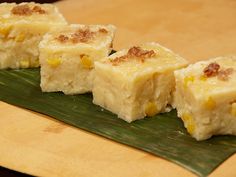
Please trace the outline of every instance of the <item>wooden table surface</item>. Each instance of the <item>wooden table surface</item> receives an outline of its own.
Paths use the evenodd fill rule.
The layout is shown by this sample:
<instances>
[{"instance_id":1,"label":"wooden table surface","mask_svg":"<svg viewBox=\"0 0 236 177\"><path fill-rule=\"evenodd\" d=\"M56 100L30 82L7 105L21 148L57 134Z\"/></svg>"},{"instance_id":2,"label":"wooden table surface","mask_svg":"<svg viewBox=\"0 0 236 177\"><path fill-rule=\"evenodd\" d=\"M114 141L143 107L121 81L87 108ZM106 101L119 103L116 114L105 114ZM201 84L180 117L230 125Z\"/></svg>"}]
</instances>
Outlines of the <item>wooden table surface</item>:
<instances>
[{"instance_id":1,"label":"wooden table surface","mask_svg":"<svg viewBox=\"0 0 236 177\"><path fill-rule=\"evenodd\" d=\"M181 167L175 164L149 154L78 129L59 122L49 117L0 102L0 165L15 170L39 176L55 176L104 177L108 176L117 177L125 176L146 177L162 176L165 177L186 176L190 177L195 175ZM114 43L115 49L120 49L131 45L149 41L156 41L178 53L192 62L221 55L236 54L236 1L234 0L165 0L147 0L143 1L135 0L118 0L116 1L104 0L97 1L93 0L66 0L55 3L70 23L101 24L106 24L111 23L118 27L117 34ZM236 155L233 155L215 170L210 176L215 177L231 177L236 176Z\"/></svg>"}]
</instances>

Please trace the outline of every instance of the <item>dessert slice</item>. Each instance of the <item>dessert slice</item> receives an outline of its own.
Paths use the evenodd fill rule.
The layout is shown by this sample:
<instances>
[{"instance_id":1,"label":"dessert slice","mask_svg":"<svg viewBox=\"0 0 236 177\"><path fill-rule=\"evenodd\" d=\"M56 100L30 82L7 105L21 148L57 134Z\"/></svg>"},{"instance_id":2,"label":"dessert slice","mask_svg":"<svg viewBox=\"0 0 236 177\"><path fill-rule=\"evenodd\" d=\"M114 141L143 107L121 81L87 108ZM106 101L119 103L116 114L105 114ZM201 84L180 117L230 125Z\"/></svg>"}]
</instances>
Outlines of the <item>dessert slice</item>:
<instances>
[{"instance_id":1,"label":"dessert slice","mask_svg":"<svg viewBox=\"0 0 236 177\"><path fill-rule=\"evenodd\" d=\"M58 27L66 24L66 22L62 15L59 13L56 7L50 4L38 4L31 2L33 3L23 3L19 4L11 3L4 3L0 4L0 69L9 68L20 68L39 67L39 56L38 45L44 34L52 27Z\"/></svg>"},{"instance_id":2,"label":"dessert slice","mask_svg":"<svg viewBox=\"0 0 236 177\"><path fill-rule=\"evenodd\" d=\"M110 56L101 62L95 62L95 76L93 90L93 103L101 106L118 115L118 117L123 119L128 122L131 122L135 120L144 118L146 116L152 116L158 113L168 111L167 106L171 99L171 93L175 87L173 71L187 65L186 60L175 54L171 51L163 47L156 43L148 43L137 47L131 47L130 49L122 50Z\"/></svg>"},{"instance_id":3,"label":"dessert slice","mask_svg":"<svg viewBox=\"0 0 236 177\"><path fill-rule=\"evenodd\" d=\"M236 135L236 56L229 57L222 57L211 59L208 61L202 61L191 65L184 69L179 70L175 72L176 88L174 99L174 107L177 107L178 115L182 119L187 130L192 136L198 140L204 140L209 138L213 135L226 134L231 134Z\"/></svg>"},{"instance_id":4,"label":"dessert slice","mask_svg":"<svg viewBox=\"0 0 236 177\"><path fill-rule=\"evenodd\" d=\"M112 49L112 43L114 35L115 29L113 25L77 25L73 24L60 29L56 29L46 34L40 44L40 53L41 75L41 85L42 91L47 92L61 91L67 94L76 94L88 92L92 90L94 61L98 61L105 57L109 55Z\"/></svg>"}]
</instances>

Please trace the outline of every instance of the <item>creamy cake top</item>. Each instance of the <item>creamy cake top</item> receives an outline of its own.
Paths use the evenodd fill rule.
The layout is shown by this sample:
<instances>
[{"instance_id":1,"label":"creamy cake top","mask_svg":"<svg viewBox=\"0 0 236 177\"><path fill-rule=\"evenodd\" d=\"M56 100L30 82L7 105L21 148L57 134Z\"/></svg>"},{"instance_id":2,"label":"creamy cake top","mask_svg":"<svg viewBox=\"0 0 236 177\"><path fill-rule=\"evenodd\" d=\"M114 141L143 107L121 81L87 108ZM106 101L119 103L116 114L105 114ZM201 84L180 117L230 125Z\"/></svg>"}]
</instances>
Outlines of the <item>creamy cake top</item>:
<instances>
[{"instance_id":1,"label":"creamy cake top","mask_svg":"<svg viewBox=\"0 0 236 177\"><path fill-rule=\"evenodd\" d=\"M57 8L54 5L50 4L40 4L32 2L28 3L22 3L18 4L14 3L1 3L0 6L0 23L4 23L4 22L8 23L17 21L22 20L30 21L35 22L42 22L40 21L47 22L52 22L56 23L57 22L61 22L65 23L66 22L63 16L59 13Z\"/></svg>"},{"instance_id":2,"label":"creamy cake top","mask_svg":"<svg viewBox=\"0 0 236 177\"><path fill-rule=\"evenodd\" d=\"M89 25L71 24L60 29L56 29L51 31L44 37L44 42L43 40L42 45L58 46L65 47L77 47L86 45L90 45L96 48L98 48L112 42L113 40L115 30L115 26L111 25Z\"/></svg>"},{"instance_id":3,"label":"creamy cake top","mask_svg":"<svg viewBox=\"0 0 236 177\"><path fill-rule=\"evenodd\" d=\"M208 98L207 97L210 95L214 96L214 95L218 98L222 100L224 99L224 95L232 93L235 97L236 95L236 56L230 56L226 57L220 57L208 60L209 61L203 61L193 64L190 65L186 68L175 72L175 75L182 80L184 86L187 86L192 92L195 96Z\"/></svg>"},{"instance_id":4,"label":"creamy cake top","mask_svg":"<svg viewBox=\"0 0 236 177\"><path fill-rule=\"evenodd\" d=\"M123 72L128 75L132 75L150 71L153 72L153 71L162 73L163 72L173 71L174 70L182 67L187 65L188 62L185 59L174 53L170 50L156 43L152 42L153 43L148 43L143 45L130 47L129 49L125 49L110 55L107 60L106 58L103 62L103 64L113 68L114 70L118 70L121 72Z\"/></svg>"}]
</instances>

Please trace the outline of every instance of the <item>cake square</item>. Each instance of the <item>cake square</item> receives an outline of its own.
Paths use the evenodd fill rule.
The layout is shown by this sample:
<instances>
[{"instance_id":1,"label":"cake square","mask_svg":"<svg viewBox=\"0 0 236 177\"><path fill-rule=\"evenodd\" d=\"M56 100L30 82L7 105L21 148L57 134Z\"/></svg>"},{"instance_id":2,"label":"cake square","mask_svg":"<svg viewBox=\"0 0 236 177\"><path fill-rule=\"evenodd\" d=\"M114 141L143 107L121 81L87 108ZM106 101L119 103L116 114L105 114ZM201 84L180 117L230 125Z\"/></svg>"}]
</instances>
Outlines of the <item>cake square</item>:
<instances>
[{"instance_id":1,"label":"cake square","mask_svg":"<svg viewBox=\"0 0 236 177\"><path fill-rule=\"evenodd\" d=\"M1 3L0 6L0 69L11 68L20 68L39 67L39 56L38 45L44 34L48 32L51 27L58 27L66 24L64 17L60 14L55 6L51 4L39 4L31 2L32 3L23 3L19 4L11 3Z\"/></svg>"},{"instance_id":2,"label":"cake square","mask_svg":"<svg viewBox=\"0 0 236 177\"><path fill-rule=\"evenodd\" d=\"M44 39L41 41L39 46L40 50L41 78L41 87L43 92L50 92L61 91L67 94L79 94L89 92L92 90L94 67L94 61L98 61L109 55L112 49L112 43L115 31L115 27L112 25L86 25L72 24L60 29L54 29L44 36Z\"/></svg>"},{"instance_id":3,"label":"cake square","mask_svg":"<svg viewBox=\"0 0 236 177\"><path fill-rule=\"evenodd\" d=\"M187 65L187 61L178 55L156 43L148 43L140 46L137 46L122 50L111 55L102 61L98 62L95 62L95 78L92 93L93 91L93 103L98 105L118 115L118 117L128 122L131 122L135 120L144 118L146 116L152 116L161 112L165 112L171 110L167 106L171 100L171 94L174 88L174 76L173 71Z\"/></svg>"},{"instance_id":4,"label":"cake square","mask_svg":"<svg viewBox=\"0 0 236 177\"><path fill-rule=\"evenodd\" d=\"M208 60L209 61L202 61L188 66L187 68L175 71L176 91L174 94L174 101L173 106L177 108L178 116L182 119L187 130L192 136L198 140L204 140L209 138L214 135L232 134L236 136L236 56L232 56L228 57L220 57Z\"/></svg>"}]
</instances>

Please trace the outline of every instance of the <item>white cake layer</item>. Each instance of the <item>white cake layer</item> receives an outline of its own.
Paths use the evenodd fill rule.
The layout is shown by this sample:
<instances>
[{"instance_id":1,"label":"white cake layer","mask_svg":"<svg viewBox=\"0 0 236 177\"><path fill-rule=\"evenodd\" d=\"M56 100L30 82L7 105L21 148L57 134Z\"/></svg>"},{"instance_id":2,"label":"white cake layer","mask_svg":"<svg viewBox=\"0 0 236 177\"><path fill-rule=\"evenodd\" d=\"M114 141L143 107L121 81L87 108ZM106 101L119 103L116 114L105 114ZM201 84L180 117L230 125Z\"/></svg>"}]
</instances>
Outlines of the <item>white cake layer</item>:
<instances>
[{"instance_id":1,"label":"white cake layer","mask_svg":"<svg viewBox=\"0 0 236 177\"><path fill-rule=\"evenodd\" d=\"M98 61L108 56L112 49L112 42L114 37L115 29L114 25L75 25L73 24L59 30L53 30L46 35L44 37L40 44L40 53L41 75L41 85L42 91L47 92L61 91L67 94L78 94L92 91L93 77L94 77L93 73L94 61ZM86 30L94 32L89 42L82 41L78 41L74 42L70 41L71 36L80 30ZM57 38L63 34L64 38L69 39L65 41ZM107 32L100 34L99 29L107 30ZM97 41L95 46L93 41Z\"/></svg>"},{"instance_id":2,"label":"white cake layer","mask_svg":"<svg viewBox=\"0 0 236 177\"><path fill-rule=\"evenodd\" d=\"M41 22L46 23L44 22L51 23L66 23L65 19L64 18L61 13L60 14L57 8L57 7L51 4L40 4L32 2L28 3L22 3L18 4L14 3L0 3L0 10L1 8L0 15L0 22L3 23L10 23L14 24L15 22L24 21L32 23L39 23ZM30 9L30 14L24 14L25 8L22 10L20 11L19 9L14 15L14 11L12 14L12 9L18 6L24 6L22 5L27 5ZM40 8L46 12L47 13L43 13L33 12L32 9L36 6L42 7Z\"/></svg>"},{"instance_id":3,"label":"white cake layer","mask_svg":"<svg viewBox=\"0 0 236 177\"><path fill-rule=\"evenodd\" d=\"M191 65L184 69L179 70L175 72L176 88L175 97L173 105L177 108L178 116L181 117L184 122L185 126L190 134L198 140L202 140L210 138L212 135L225 134L231 134L236 135L236 65L236 57L231 56L229 57L220 57L208 60L209 61L202 61ZM209 69L210 63L213 67L213 65L217 65L218 69L216 67L215 73L211 73Z\"/></svg>"},{"instance_id":4,"label":"white cake layer","mask_svg":"<svg viewBox=\"0 0 236 177\"><path fill-rule=\"evenodd\" d=\"M93 102L98 105L118 115L118 117L123 119L128 122L143 118L147 116L152 116L160 112L164 112L170 110L167 106L171 99L171 93L174 88L174 80L173 71L187 65L187 61L175 54L170 50L163 47L156 43L149 43L138 47L142 50L136 54L139 55L143 55L144 58L141 58L133 56L123 59L121 58L127 55L132 49L136 51L137 47L120 51L112 55L100 62L95 62L95 77L93 89Z\"/></svg>"},{"instance_id":5,"label":"white cake layer","mask_svg":"<svg viewBox=\"0 0 236 177\"><path fill-rule=\"evenodd\" d=\"M43 35L47 32L53 27L59 27L66 24L66 22L62 15L59 13L56 7L50 4L23 3L17 5L14 3L2 3L0 6L0 69L9 68L18 68L39 67L39 56L38 45L41 40ZM36 10L32 10L34 7Z\"/></svg>"}]
</instances>

